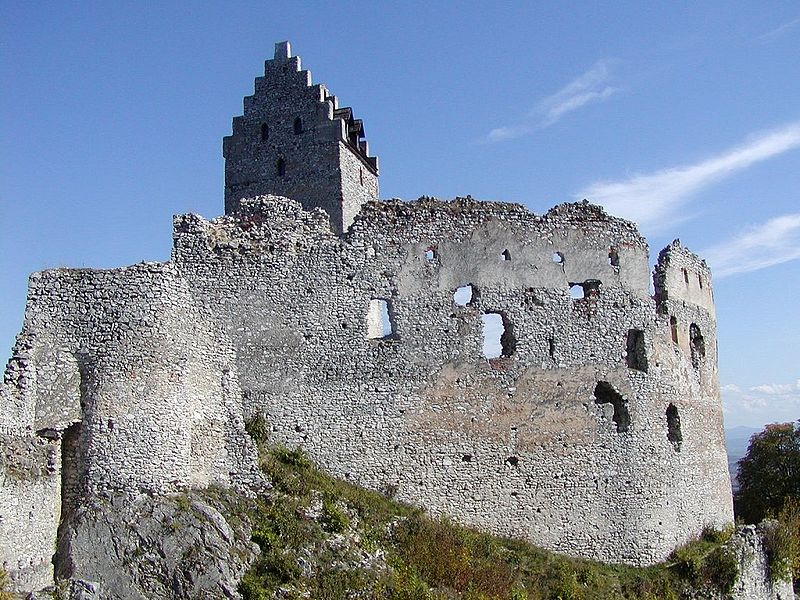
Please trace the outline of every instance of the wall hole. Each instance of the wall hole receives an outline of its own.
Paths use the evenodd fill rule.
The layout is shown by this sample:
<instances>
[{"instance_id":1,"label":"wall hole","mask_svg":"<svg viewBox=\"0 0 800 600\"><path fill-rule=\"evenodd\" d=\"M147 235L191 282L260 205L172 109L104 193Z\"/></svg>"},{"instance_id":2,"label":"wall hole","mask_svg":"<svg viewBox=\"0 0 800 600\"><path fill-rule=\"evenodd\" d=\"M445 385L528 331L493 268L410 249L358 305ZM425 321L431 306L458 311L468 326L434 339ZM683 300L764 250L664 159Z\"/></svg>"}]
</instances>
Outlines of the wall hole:
<instances>
[{"instance_id":1,"label":"wall hole","mask_svg":"<svg viewBox=\"0 0 800 600\"><path fill-rule=\"evenodd\" d=\"M552 254L552 260L554 263L563 264L564 262L564 255L560 252L556 252Z\"/></svg>"},{"instance_id":2,"label":"wall hole","mask_svg":"<svg viewBox=\"0 0 800 600\"><path fill-rule=\"evenodd\" d=\"M666 410L667 430L667 438L672 444L676 452L679 452L682 444L682 436L680 419L677 407L670 402Z\"/></svg>"},{"instance_id":3,"label":"wall hole","mask_svg":"<svg viewBox=\"0 0 800 600\"><path fill-rule=\"evenodd\" d=\"M483 351L484 357L489 359L510 356L514 353L516 345L516 341L514 337L512 325L505 314L501 312L487 312L482 315Z\"/></svg>"},{"instance_id":4,"label":"wall hole","mask_svg":"<svg viewBox=\"0 0 800 600\"><path fill-rule=\"evenodd\" d=\"M614 247L610 247L608 255L608 265L615 267L619 267L619 256L618 252Z\"/></svg>"},{"instance_id":5,"label":"wall hole","mask_svg":"<svg viewBox=\"0 0 800 600\"><path fill-rule=\"evenodd\" d=\"M471 462L473 458L474 457L470 454L464 454L462 457L462 462Z\"/></svg>"},{"instance_id":6,"label":"wall hole","mask_svg":"<svg viewBox=\"0 0 800 600\"><path fill-rule=\"evenodd\" d=\"M505 462L510 465L515 467L519 465L519 461L518 457L514 456L509 456L506 460Z\"/></svg>"},{"instance_id":7,"label":"wall hole","mask_svg":"<svg viewBox=\"0 0 800 600\"><path fill-rule=\"evenodd\" d=\"M648 367L644 331L637 329L628 330L626 345L626 360L628 368L634 369L644 372L648 372Z\"/></svg>"},{"instance_id":8,"label":"wall hole","mask_svg":"<svg viewBox=\"0 0 800 600\"><path fill-rule=\"evenodd\" d=\"M460 287L456 289L453 295L454 303L460 306L466 306L472 303L475 298L475 292L472 285L468 284Z\"/></svg>"},{"instance_id":9,"label":"wall hole","mask_svg":"<svg viewBox=\"0 0 800 600\"><path fill-rule=\"evenodd\" d=\"M386 299L377 298L370 300L367 317L367 339L389 339L397 337L390 309L390 302Z\"/></svg>"},{"instance_id":10,"label":"wall hole","mask_svg":"<svg viewBox=\"0 0 800 600\"><path fill-rule=\"evenodd\" d=\"M263 141L267 141L269 137L269 129L268 124L264 123L262 123L260 129L260 139Z\"/></svg>"},{"instance_id":11,"label":"wall hole","mask_svg":"<svg viewBox=\"0 0 800 600\"><path fill-rule=\"evenodd\" d=\"M691 360L694 367L699 368L701 360L705 358L705 352L706 354L704 339L698 326L694 323L691 323L689 330L689 338L691 354Z\"/></svg>"},{"instance_id":12,"label":"wall hole","mask_svg":"<svg viewBox=\"0 0 800 600\"><path fill-rule=\"evenodd\" d=\"M303 132L303 128L302 119L298 117L294 119L293 126L293 130L295 135L299 135Z\"/></svg>"},{"instance_id":13,"label":"wall hole","mask_svg":"<svg viewBox=\"0 0 800 600\"><path fill-rule=\"evenodd\" d=\"M438 255L436 246L429 246L425 251L425 257L428 262L434 262L438 259Z\"/></svg>"},{"instance_id":14,"label":"wall hole","mask_svg":"<svg viewBox=\"0 0 800 600\"><path fill-rule=\"evenodd\" d=\"M602 281L595 279L591 279L584 281L582 285L584 293L584 297L589 298L597 298L600 294L600 289L602 285Z\"/></svg>"},{"instance_id":15,"label":"wall hole","mask_svg":"<svg viewBox=\"0 0 800 600\"><path fill-rule=\"evenodd\" d=\"M612 385L605 381L597 382L594 392L595 404L611 404L613 407L613 414L612 418L616 426L617 433L623 433L628 431L631 422L626 400L616 391Z\"/></svg>"},{"instance_id":16,"label":"wall hole","mask_svg":"<svg viewBox=\"0 0 800 600\"><path fill-rule=\"evenodd\" d=\"M286 172L286 163L284 159L283 158L279 158L276 162L276 169L278 176L284 176Z\"/></svg>"},{"instance_id":17,"label":"wall hole","mask_svg":"<svg viewBox=\"0 0 800 600\"><path fill-rule=\"evenodd\" d=\"M511 254L509 250L505 249L500 255L500 261L507 262L507 261L511 261Z\"/></svg>"},{"instance_id":18,"label":"wall hole","mask_svg":"<svg viewBox=\"0 0 800 600\"><path fill-rule=\"evenodd\" d=\"M593 298L599 297L602 284L601 280L594 279L590 279L581 283L575 282L569 282L570 290L570 297L574 299Z\"/></svg>"}]
</instances>

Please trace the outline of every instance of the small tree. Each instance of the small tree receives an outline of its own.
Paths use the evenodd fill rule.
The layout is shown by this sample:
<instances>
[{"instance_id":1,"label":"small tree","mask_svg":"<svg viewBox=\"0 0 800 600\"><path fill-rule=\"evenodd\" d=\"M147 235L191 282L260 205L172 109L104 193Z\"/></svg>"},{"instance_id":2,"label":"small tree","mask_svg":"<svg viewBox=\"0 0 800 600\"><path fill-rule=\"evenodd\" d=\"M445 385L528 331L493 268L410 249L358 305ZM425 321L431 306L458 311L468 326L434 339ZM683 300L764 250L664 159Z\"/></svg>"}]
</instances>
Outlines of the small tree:
<instances>
[{"instance_id":1,"label":"small tree","mask_svg":"<svg viewBox=\"0 0 800 600\"><path fill-rule=\"evenodd\" d=\"M734 498L736 515L749 523L757 523L765 518L778 516L788 499L800 499L800 428L793 423L767 425L763 431L752 436L746 455L738 463L737 477L740 487Z\"/></svg>"}]
</instances>

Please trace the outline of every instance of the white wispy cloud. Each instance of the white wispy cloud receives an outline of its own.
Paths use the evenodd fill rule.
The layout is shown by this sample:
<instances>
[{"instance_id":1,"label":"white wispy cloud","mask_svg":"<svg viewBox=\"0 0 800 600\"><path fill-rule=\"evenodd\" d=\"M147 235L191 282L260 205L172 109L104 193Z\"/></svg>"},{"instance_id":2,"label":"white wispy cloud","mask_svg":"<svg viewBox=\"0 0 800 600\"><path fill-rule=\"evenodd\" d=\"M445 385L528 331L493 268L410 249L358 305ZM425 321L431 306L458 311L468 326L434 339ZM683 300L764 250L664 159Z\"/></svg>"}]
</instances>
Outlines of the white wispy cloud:
<instances>
[{"instance_id":1,"label":"white wispy cloud","mask_svg":"<svg viewBox=\"0 0 800 600\"><path fill-rule=\"evenodd\" d=\"M518 124L518 125L499 127L491 130L486 137L487 141L494 142L498 142L517 138L532 132L537 128L531 125Z\"/></svg>"},{"instance_id":2,"label":"white wispy cloud","mask_svg":"<svg viewBox=\"0 0 800 600\"><path fill-rule=\"evenodd\" d=\"M794 213L773 218L762 224L751 228L729 240L706 249L701 253L712 268L715 278L720 278L735 274L750 272L794 260L800 259L800 213Z\"/></svg>"},{"instance_id":3,"label":"white wispy cloud","mask_svg":"<svg viewBox=\"0 0 800 600\"><path fill-rule=\"evenodd\" d=\"M566 114L593 102L604 100L618 92L618 88L608 85L610 61L602 60L595 63L592 68L571 82L554 94L542 100L533 113L541 118L540 126L545 127L550 126L559 120Z\"/></svg>"},{"instance_id":4,"label":"white wispy cloud","mask_svg":"<svg viewBox=\"0 0 800 600\"><path fill-rule=\"evenodd\" d=\"M800 393L800 379L795 382L788 384L766 384L750 387L749 391L774 396L787 396L796 393Z\"/></svg>"},{"instance_id":5,"label":"white wispy cloud","mask_svg":"<svg viewBox=\"0 0 800 600\"><path fill-rule=\"evenodd\" d=\"M785 384L779 383L772 383L752 386L744 389L735 385L722 385L723 406L725 410L727 426L738 424L761 426L767 423L796 421L800 412L800 379L792 383Z\"/></svg>"},{"instance_id":6,"label":"white wispy cloud","mask_svg":"<svg viewBox=\"0 0 800 600\"><path fill-rule=\"evenodd\" d=\"M610 77L611 60L599 60L587 71L553 94L541 100L525 119L518 123L493 129L486 135L486 140L492 142L504 141L520 137L554 124L567 114L591 103L604 100L621 90L608 84Z\"/></svg>"},{"instance_id":7,"label":"white wispy cloud","mask_svg":"<svg viewBox=\"0 0 800 600\"><path fill-rule=\"evenodd\" d=\"M756 39L762 41L769 41L778 37L786 33L800 25L800 18L795 18L757 37Z\"/></svg>"},{"instance_id":8,"label":"white wispy cloud","mask_svg":"<svg viewBox=\"0 0 800 600\"><path fill-rule=\"evenodd\" d=\"M663 169L652 173L636 174L620 181L601 181L593 183L580 190L577 196L602 205L611 213L634 221L644 228L657 228L677 221L677 211L683 207L693 194L705 187L759 162L779 155L800 146L800 122L792 122L772 131L752 137L749 141L710 158L694 164Z\"/></svg>"}]
</instances>

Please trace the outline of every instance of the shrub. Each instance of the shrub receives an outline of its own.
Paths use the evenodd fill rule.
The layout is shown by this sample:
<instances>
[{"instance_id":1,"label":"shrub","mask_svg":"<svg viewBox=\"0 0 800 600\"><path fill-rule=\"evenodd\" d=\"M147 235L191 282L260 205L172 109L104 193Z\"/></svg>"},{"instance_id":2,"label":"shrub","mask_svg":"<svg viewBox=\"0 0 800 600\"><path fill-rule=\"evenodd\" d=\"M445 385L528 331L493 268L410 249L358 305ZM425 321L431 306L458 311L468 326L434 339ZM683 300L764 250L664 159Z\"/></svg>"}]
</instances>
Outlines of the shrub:
<instances>
[{"instance_id":1,"label":"shrub","mask_svg":"<svg viewBox=\"0 0 800 600\"><path fill-rule=\"evenodd\" d=\"M800 498L800 428L791 422L787 423L767 425L763 431L752 436L746 455L738 462L737 477L739 488L734 497L736 515L749 523L757 523L768 517L776 517L788 498Z\"/></svg>"},{"instance_id":2,"label":"shrub","mask_svg":"<svg viewBox=\"0 0 800 600\"><path fill-rule=\"evenodd\" d=\"M764 549L768 560L771 582L775 582L788 579L793 576L798 559L798 539L786 523L779 521L768 521L762 524Z\"/></svg>"},{"instance_id":3,"label":"shrub","mask_svg":"<svg viewBox=\"0 0 800 600\"><path fill-rule=\"evenodd\" d=\"M4 569L0 568L0 600L12 600L13 598L11 593L7 591L9 584L9 578L7 573Z\"/></svg>"},{"instance_id":4,"label":"shrub","mask_svg":"<svg viewBox=\"0 0 800 600\"><path fill-rule=\"evenodd\" d=\"M265 416L259 411L256 415L245 423L245 430L258 446L267 442L269 437L269 427Z\"/></svg>"},{"instance_id":5,"label":"shrub","mask_svg":"<svg viewBox=\"0 0 800 600\"><path fill-rule=\"evenodd\" d=\"M342 508L336 503L334 498L328 495L323 500L323 506L321 520L324 529L332 533L343 533L350 527L350 519Z\"/></svg>"}]
</instances>

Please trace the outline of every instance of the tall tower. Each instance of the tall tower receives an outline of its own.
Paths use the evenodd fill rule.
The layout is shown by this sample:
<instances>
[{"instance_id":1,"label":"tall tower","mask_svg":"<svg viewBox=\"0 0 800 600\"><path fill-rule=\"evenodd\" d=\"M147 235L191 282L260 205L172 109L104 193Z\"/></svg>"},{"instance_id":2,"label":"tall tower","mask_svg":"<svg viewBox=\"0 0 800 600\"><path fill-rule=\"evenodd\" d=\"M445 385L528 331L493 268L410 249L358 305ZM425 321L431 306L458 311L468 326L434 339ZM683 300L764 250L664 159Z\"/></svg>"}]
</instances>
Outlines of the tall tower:
<instances>
[{"instance_id":1,"label":"tall tower","mask_svg":"<svg viewBox=\"0 0 800 600\"><path fill-rule=\"evenodd\" d=\"M291 56L290 44L285 42L276 43L274 58L265 62L265 75L255 79L255 94L244 98L244 114L233 118L233 135L223 138L223 155L225 159L225 214L231 214L237 210L242 199L268 193L285 196L297 200L307 209L322 208L330 215L333 229L339 234L347 229L364 203L378 198L378 162L376 157L370 157L362 120L354 118L350 107L339 108L337 99L321 84L312 85L311 72L301 69L301 58Z\"/></svg>"}]
</instances>

